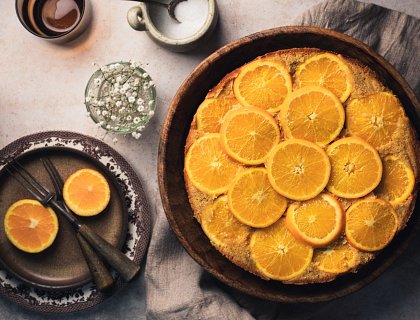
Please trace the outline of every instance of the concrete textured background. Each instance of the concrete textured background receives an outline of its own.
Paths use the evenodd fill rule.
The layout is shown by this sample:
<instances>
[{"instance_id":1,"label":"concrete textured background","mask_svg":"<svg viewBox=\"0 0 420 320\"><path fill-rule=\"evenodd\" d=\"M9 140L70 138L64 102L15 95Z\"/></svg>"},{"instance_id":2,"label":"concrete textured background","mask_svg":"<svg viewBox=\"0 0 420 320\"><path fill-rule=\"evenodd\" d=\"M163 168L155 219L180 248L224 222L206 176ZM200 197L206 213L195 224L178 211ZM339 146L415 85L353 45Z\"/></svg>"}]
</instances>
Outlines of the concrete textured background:
<instances>
[{"instance_id":1,"label":"concrete textured background","mask_svg":"<svg viewBox=\"0 0 420 320\"><path fill-rule=\"evenodd\" d=\"M14 1L0 1L0 23L0 148L22 136L41 131L57 129L75 131L101 138L120 152L135 169L143 183L154 215L154 208L160 204L156 172L157 151L160 130L167 108L179 85L199 62L219 47L242 36L268 28L287 25L302 12L321 1L317 0L219 0L220 20L214 35L205 45L193 52L185 54L172 53L156 45L143 33L134 31L126 22L126 12L134 3L118 1L92 0L94 16L89 30L73 43L62 46L52 45L29 34L20 24L15 14ZM96 128L90 119L85 117L86 112L83 103L85 85L94 69L92 63L104 64L113 61L131 59L141 62L155 81L158 92L157 113L140 140L121 137L116 144L112 144L112 135L104 136L103 131ZM420 255L417 249L420 245L420 237L416 238L408 249L387 272L373 283L356 293L333 302L310 305L278 305L285 319L324 319L330 317L337 319L420 319ZM145 297L143 276L101 305L83 312L59 316L62 320L85 319L145 319ZM0 298L0 319L56 319L58 315L42 315L25 310L3 298ZM420 5L418 0L367 0L373 3L410 14L420 18Z\"/></svg>"}]
</instances>

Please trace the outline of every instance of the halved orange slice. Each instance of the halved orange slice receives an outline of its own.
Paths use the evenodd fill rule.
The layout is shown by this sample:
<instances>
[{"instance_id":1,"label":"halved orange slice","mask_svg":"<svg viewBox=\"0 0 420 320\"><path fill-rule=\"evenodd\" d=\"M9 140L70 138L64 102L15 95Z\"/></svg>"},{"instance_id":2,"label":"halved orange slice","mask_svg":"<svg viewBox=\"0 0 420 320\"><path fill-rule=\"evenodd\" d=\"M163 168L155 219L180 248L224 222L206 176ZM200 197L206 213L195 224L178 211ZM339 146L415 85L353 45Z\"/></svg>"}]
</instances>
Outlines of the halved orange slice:
<instances>
[{"instance_id":1,"label":"halved orange slice","mask_svg":"<svg viewBox=\"0 0 420 320\"><path fill-rule=\"evenodd\" d=\"M331 162L331 176L327 188L330 192L340 197L347 198L358 198L366 195L375 189L378 185L382 176L382 163L378 153L374 148L362 139L355 137L348 137L336 141L327 148L327 153Z\"/></svg>"},{"instance_id":2,"label":"halved orange slice","mask_svg":"<svg viewBox=\"0 0 420 320\"><path fill-rule=\"evenodd\" d=\"M247 164L254 165L263 163L267 158L269 153L273 147L279 143L280 139L280 130L274 118L268 113L258 108L252 107L245 107L232 110L227 113L223 121L220 131L221 144L226 153L234 159L242 163Z\"/></svg>"},{"instance_id":3,"label":"halved orange slice","mask_svg":"<svg viewBox=\"0 0 420 320\"><path fill-rule=\"evenodd\" d=\"M93 216L98 214L106 208L110 200L110 188L106 179L102 174L95 170L89 169L80 169L68 177L64 184L63 191L63 198L68 207L76 214L82 216Z\"/></svg>"},{"instance_id":4,"label":"halved orange slice","mask_svg":"<svg viewBox=\"0 0 420 320\"><path fill-rule=\"evenodd\" d=\"M12 204L7 211L4 220L4 229L7 237L14 246L23 251L30 253L38 253L50 247L54 241L57 235L59 227L57 217L54 211L50 207L45 207L39 202L35 200L23 199Z\"/></svg>"},{"instance_id":5,"label":"halved orange slice","mask_svg":"<svg viewBox=\"0 0 420 320\"><path fill-rule=\"evenodd\" d=\"M266 168L252 168L245 171L238 175L228 190L228 200L230 209L236 218L243 223L252 227L260 228L269 226L279 219L286 209L287 205L287 201L284 197L277 193L271 185L269 181Z\"/></svg>"},{"instance_id":6,"label":"halved orange slice","mask_svg":"<svg viewBox=\"0 0 420 320\"><path fill-rule=\"evenodd\" d=\"M350 101L346 108L346 125L349 132L364 139L378 149L391 141L394 134L397 130L403 115L403 112L400 103L396 97L390 93L386 92L380 92L358 99Z\"/></svg>"},{"instance_id":7,"label":"halved orange slice","mask_svg":"<svg viewBox=\"0 0 420 320\"><path fill-rule=\"evenodd\" d=\"M322 271L335 274L339 274L344 273L355 267L358 263L360 254L358 250L349 245L347 241L339 241L341 240L335 242L325 249L315 251L313 260L318 269Z\"/></svg>"},{"instance_id":8,"label":"halved orange slice","mask_svg":"<svg viewBox=\"0 0 420 320\"><path fill-rule=\"evenodd\" d=\"M326 88L334 93L339 98L341 102L345 102L351 93L353 86L353 77L351 72L345 61L338 55L330 53L323 53L314 56L308 59L303 63L297 67L295 74L296 83L298 87L302 87L312 85L321 86Z\"/></svg>"},{"instance_id":9,"label":"halved orange slice","mask_svg":"<svg viewBox=\"0 0 420 320\"><path fill-rule=\"evenodd\" d=\"M193 185L199 190L210 195L217 195L226 192L230 184L237 174L242 168L240 164L230 159L223 151L220 145L220 138L219 134L208 134L194 141L188 151L185 160L185 170Z\"/></svg>"},{"instance_id":10,"label":"halved orange slice","mask_svg":"<svg viewBox=\"0 0 420 320\"><path fill-rule=\"evenodd\" d=\"M391 204L381 199L365 199L357 202L350 206L346 213L346 226L345 228L346 236L351 245L360 250L369 251L375 251L383 249L393 238L398 227L398 218L396 213Z\"/></svg>"},{"instance_id":11,"label":"halved orange slice","mask_svg":"<svg viewBox=\"0 0 420 320\"><path fill-rule=\"evenodd\" d=\"M410 165L406 162L394 156L387 156L383 161L383 173L381 182L374 193L388 201L394 205L400 204L410 196L415 186L415 177Z\"/></svg>"},{"instance_id":12,"label":"halved orange slice","mask_svg":"<svg viewBox=\"0 0 420 320\"><path fill-rule=\"evenodd\" d=\"M311 200L294 203L290 205L287 211L286 220L287 226L289 230L297 239L315 247L322 247L327 245L337 239L341 232L344 226L344 212L339 202L332 196L324 193Z\"/></svg>"},{"instance_id":13,"label":"halved orange slice","mask_svg":"<svg viewBox=\"0 0 420 320\"><path fill-rule=\"evenodd\" d=\"M331 166L327 155L324 150L314 143L305 140L297 139L291 139L280 143L271 152L267 161L267 165L269 180L275 190L285 197L295 200L307 200L316 197L324 189L328 182L330 175Z\"/></svg>"},{"instance_id":14,"label":"halved orange slice","mask_svg":"<svg viewBox=\"0 0 420 320\"><path fill-rule=\"evenodd\" d=\"M283 130L288 138L297 138L311 141L321 145L326 145L337 137L340 133L344 124L345 115L343 107L339 99L330 91L322 87L316 86L305 86L295 91L288 96L282 106L279 117Z\"/></svg>"},{"instance_id":15,"label":"halved orange slice","mask_svg":"<svg viewBox=\"0 0 420 320\"><path fill-rule=\"evenodd\" d=\"M247 64L240 69L240 73L234 81L234 93L239 102L244 106L254 106L265 110L276 109L281 105L288 93L292 91L292 82L291 77L287 68L283 63L276 61L261 59L257 59Z\"/></svg>"},{"instance_id":16,"label":"halved orange slice","mask_svg":"<svg viewBox=\"0 0 420 320\"><path fill-rule=\"evenodd\" d=\"M197 124L197 129L207 132L212 133L219 133L220 128L225 114L233 108L241 105L240 104L235 97L226 97L222 97L214 98L209 98L204 100L199 107L196 114Z\"/></svg>"},{"instance_id":17,"label":"halved orange slice","mask_svg":"<svg viewBox=\"0 0 420 320\"><path fill-rule=\"evenodd\" d=\"M257 269L264 275L269 278L277 280L288 280L296 277L303 273L310 264L313 254L313 249L309 246L297 240L288 230L286 226L285 219L282 218L274 224L266 228L257 230L251 235L250 246L251 257L255 264Z\"/></svg>"},{"instance_id":18,"label":"halved orange slice","mask_svg":"<svg viewBox=\"0 0 420 320\"><path fill-rule=\"evenodd\" d=\"M212 243L218 246L234 246L244 242L249 237L251 230L249 227L243 224L236 219L229 209L227 201L227 196L221 196L213 203L204 208L201 215L201 221L203 230Z\"/></svg>"}]
</instances>

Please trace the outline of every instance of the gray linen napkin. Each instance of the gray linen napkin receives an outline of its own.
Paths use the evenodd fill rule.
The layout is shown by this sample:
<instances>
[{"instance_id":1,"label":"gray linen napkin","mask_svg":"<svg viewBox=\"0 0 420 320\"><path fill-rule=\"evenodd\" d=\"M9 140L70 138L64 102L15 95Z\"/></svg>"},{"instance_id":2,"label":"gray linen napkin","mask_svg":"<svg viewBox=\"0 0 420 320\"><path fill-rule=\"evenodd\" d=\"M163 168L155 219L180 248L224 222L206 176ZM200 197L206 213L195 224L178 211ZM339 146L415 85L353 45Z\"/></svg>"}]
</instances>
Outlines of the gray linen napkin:
<instances>
[{"instance_id":1,"label":"gray linen napkin","mask_svg":"<svg viewBox=\"0 0 420 320\"><path fill-rule=\"evenodd\" d=\"M291 306L259 300L240 293L222 284L207 273L196 263L192 259L181 246L167 223L161 204L159 202L157 210L157 219L153 232L147 258L145 279L147 294L147 318L152 319L263 319L288 318L300 319L312 316L317 307L310 305ZM295 21L295 25L308 25L319 26L345 33L364 42L384 57L398 69L407 80L418 96L420 92L420 84L419 73L420 63L418 56L420 49L420 20L410 16L374 5L351 0L328 0L310 9Z\"/></svg>"}]
</instances>

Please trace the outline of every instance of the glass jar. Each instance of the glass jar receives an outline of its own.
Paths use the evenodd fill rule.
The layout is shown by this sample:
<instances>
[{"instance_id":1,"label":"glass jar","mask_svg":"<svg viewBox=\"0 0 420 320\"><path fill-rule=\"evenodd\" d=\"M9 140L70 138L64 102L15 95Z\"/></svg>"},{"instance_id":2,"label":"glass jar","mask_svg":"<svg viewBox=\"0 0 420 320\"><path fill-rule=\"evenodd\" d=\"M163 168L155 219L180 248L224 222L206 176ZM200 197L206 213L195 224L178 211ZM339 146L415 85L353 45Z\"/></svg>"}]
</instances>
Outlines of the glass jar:
<instances>
[{"instance_id":1,"label":"glass jar","mask_svg":"<svg viewBox=\"0 0 420 320\"><path fill-rule=\"evenodd\" d=\"M156 103L156 93L155 86L151 78L146 71L139 67L138 63L132 62L113 62L102 67L95 71L88 82L85 92L85 104L90 116L97 125L110 132L123 134L136 133L141 133L154 114Z\"/></svg>"}]
</instances>

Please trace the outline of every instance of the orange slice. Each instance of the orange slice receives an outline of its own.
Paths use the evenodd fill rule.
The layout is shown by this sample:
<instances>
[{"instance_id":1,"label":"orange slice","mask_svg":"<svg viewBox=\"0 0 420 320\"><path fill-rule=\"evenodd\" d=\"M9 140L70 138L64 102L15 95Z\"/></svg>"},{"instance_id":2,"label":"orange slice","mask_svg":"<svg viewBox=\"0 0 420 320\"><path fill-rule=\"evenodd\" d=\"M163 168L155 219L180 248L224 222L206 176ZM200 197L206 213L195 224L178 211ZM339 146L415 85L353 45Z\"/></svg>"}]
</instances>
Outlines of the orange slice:
<instances>
[{"instance_id":1,"label":"orange slice","mask_svg":"<svg viewBox=\"0 0 420 320\"><path fill-rule=\"evenodd\" d=\"M57 235L59 227L57 217L54 211L50 207L46 208L39 202L35 200L25 199L16 202L10 206L6 213L4 220L4 229L7 237L13 245L24 252L33 253L41 252L51 246Z\"/></svg>"},{"instance_id":2,"label":"orange slice","mask_svg":"<svg viewBox=\"0 0 420 320\"><path fill-rule=\"evenodd\" d=\"M357 202L350 206L346 213L346 225L345 230L346 236L351 245L358 249L366 251L375 251L383 249L391 241L395 234L398 226L398 217L391 204L381 199L365 199Z\"/></svg>"},{"instance_id":3,"label":"orange slice","mask_svg":"<svg viewBox=\"0 0 420 320\"><path fill-rule=\"evenodd\" d=\"M244 171L236 178L230 187L228 193L228 200L230 209L236 218L243 223L249 226L259 228L266 227L272 224L279 219L286 209L287 205L287 200L273 189L269 181L266 168L253 168Z\"/></svg>"},{"instance_id":4,"label":"orange slice","mask_svg":"<svg viewBox=\"0 0 420 320\"><path fill-rule=\"evenodd\" d=\"M298 87L313 85L324 87L331 91L339 98L341 102L345 102L351 93L353 86L353 77L351 72L345 61L340 56L330 53L323 53L314 56L308 59L302 64L297 67L295 74L296 83Z\"/></svg>"},{"instance_id":5,"label":"orange slice","mask_svg":"<svg viewBox=\"0 0 420 320\"><path fill-rule=\"evenodd\" d=\"M313 260L318 269L322 271L330 273L339 274L347 272L353 268L358 264L359 258L359 252L345 241L336 241L327 248L322 250L317 250L314 252L314 256Z\"/></svg>"},{"instance_id":6,"label":"orange slice","mask_svg":"<svg viewBox=\"0 0 420 320\"><path fill-rule=\"evenodd\" d=\"M397 130L400 122L403 116L402 108L397 98L389 92L381 92L358 99L353 100L346 106L346 124L348 129L351 134L358 136L364 139L378 149L391 141L394 134Z\"/></svg>"},{"instance_id":7,"label":"orange slice","mask_svg":"<svg viewBox=\"0 0 420 320\"><path fill-rule=\"evenodd\" d=\"M196 114L197 124L197 128L200 130L211 133L219 133L220 127L223 119L226 113L233 108L240 105L235 97L219 97L217 98L209 98L204 100L199 107Z\"/></svg>"},{"instance_id":8,"label":"orange slice","mask_svg":"<svg viewBox=\"0 0 420 320\"><path fill-rule=\"evenodd\" d=\"M288 138L298 138L311 141L321 145L326 145L337 137L340 133L344 124L345 115L343 107L339 99L330 91L322 87L312 86L307 86L295 91L288 96L282 106L279 118L283 129Z\"/></svg>"},{"instance_id":9,"label":"orange slice","mask_svg":"<svg viewBox=\"0 0 420 320\"><path fill-rule=\"evenodd\" d=\"M264 275L269 278L277 280L288 280L296 277L303 273L310 264L313 254L313 249L296 239L288 230L286 226L285 219L281 219L274 224L266 228L257 230L252 234L250 242L250 249L251 257L255 264L257 269Z\"/></svg>"},{"instance_id":10,"label":"orange slice","mask_svg":"<svg viewBox=\"0 0 420 320\"><path fill-rule=\"evenodd\" d=\"M381 180L382 174L382 163L378 153L373 147L361 139L356 137L349 137L338 140L330 145L327 150L328 155L330 158L332 171L330 180L327 187L329 191L340 197L347 198L358 198L366 195L375 189Z\"/></svg>"},{"instance_id":11,"label":"orange slice","mask_svg":"<svg viewBox=\"0 0 420 320\"><path fill-rule=\"evenodd\" d=\"M400 204L410 196L415 186L415 177L413 171L408 163L394 156L388 156L383 161L383 173L381 182L375 192L378 196L387 200L394 205Z\"/></svg>"},{"instance_id":12,"label":"orange slice","mask_svg":"<svg viewBox=\"0 0 420 320\"><path fill-rule=\"evenodd\" d=\"M314 143L305 140L295 139L291 139L283 142L276 146L271 152L267 161L267 167L270 182L276 191L287 198L295 200L307 200L316 197L324 189L328 182L331 168L328 157L324 150Z\"/></svg>"},{"instance_id":13,"label":"orange slice","mask_svg":"<svg viewBox=\"0 0 420 320\"><path fill-rule=\"evenodd\" d=\"M223 151L220 145L220 139L219 134L208 134L194 141L188 151L185 160L185 169L188 177L194 186L201 191L210 195L217 195L226 192L230 184L238 172L241 168L240 164L230 159Z\"/></svg>"},{"instance_id":14,"label":"orange slice","mask_svg":"<svg viewBox=\"0 0 420 320\"><path fill-rule=\"evenodd\" d=\"M63 188L63 197L68 207L76 214L82 216L93 216L98 214L106 208L110 200L110 190L109 185L106 179L102 174L95 170L89 169L81 169L69 176L66 181Z\"/></svg>"},{"instance_id":15,"label":"orange slice","mask_svg":"<svg viewBox=\"0 0 420 320\"><path fill-rule=\"evenodd\" d=\"M321 194L314 199L290 205L287 211L286 220L287 226L290 232L298 239L312 246L317 247L325 246L337 239L343 229L344 223L344 214L340 204L335 198L327 194Z\"/></svg>"},{"instance_id":16,"label":"orange slice","mask_svg":"<svg viewBox=\"0 0 420 320\"><path fill-rule=\"evenodd\" d=\"M225 117L220 132L221 142L222 146L226 153L234 159L245 164L252 164L250 165L260 164L264 162L272 148L280 142L280 130L274 118L266 112L258 108L252 107L247 107L231 110Z\"/></svg>"},{"instance_id":17,"label":"orange slice","mask_svg":"<svg viewBox=\"0 0 420 320\"><path fill-rule=\"evenodd\" d=\"M287 68L283 63L277 61L258 59L242 67L238 76L234 81L234 93L238 101L244 106L254 106L265 110L276 109L281 105L288 93L292 91L292 82L291 77Z\"/></svg>"},{"instance_id":18,"label":"orange slice","mask_svg":"<svg viewBox=\"0 0 420 320\"><path fill-rule=\"evenodd\" d=\"M250 228L237 220L233 215L229 209L227 201L227 196L220 196L214 203L209 205L203 209L201 216L202 221L201 221L203 230L212 243L218 246L234 246L244 242L250 234Z\"/></svg>"}]
</instances>

